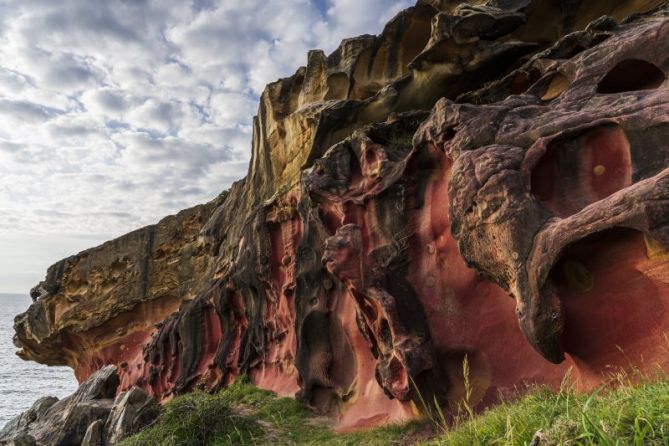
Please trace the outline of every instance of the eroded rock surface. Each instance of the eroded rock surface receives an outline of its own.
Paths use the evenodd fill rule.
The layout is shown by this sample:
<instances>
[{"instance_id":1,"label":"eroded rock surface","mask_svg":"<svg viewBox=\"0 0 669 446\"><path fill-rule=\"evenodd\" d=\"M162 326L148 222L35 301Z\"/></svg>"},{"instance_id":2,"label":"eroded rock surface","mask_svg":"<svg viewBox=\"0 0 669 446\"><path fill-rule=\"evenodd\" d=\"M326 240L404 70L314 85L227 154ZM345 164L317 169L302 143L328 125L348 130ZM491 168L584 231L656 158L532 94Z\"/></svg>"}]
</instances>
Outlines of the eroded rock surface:
<instances>
[{"instance_id":1,"label":"eroded rock surface","mask_svg":"<svg viewBox=\"0 0 669 446\"><path fill-rule=\"evenodd\" d=\"M310 52L306 68L265 88L254 124L253 155L248 175L218 200L56 264L35 291L36 303L16 320L16 342L24 358L74 367L80 380L107 363L119 365L118 393L138 387L161 400L195 389L219 389L245 373L259 386L299 399L337 417L342 429L408 419L418 412L416 385L425 399L455 406L464 397L463 362L469 365L470 403L484 408L501 394L528 383L559 384L570 366L581 385L597 384L612 368L633 366L643 370L669 366L664 335L669 325L665 310L669 297L669 102L669 11L662 1L598 1L498 0L467 2L422 0L393 19L380 35L345 40L335 53Z\"/></svg>"},{"instance_id":2,"label":"eroded rock surface","mask_svg":"<svg viewBox=\"0 0 669 446\"><path fill-rule=\"evenodd\" d=\"M619 27L604 18L591 26L584 34L573 36L582 42L601 42L590 49L584 48L570 59L558 58L526 92L488 105L456 104L445 99L439 102L419 133L418 144L437 144L453 163L449 201L453 232L464 260L515 297L519 325L530 342L546 359L559 364L568 352L583 371L596 371L628 361L666 364L667 358L658 336L669 328L665 312L669 267L664 248L668 245L669 187L669 97L666 86L669 27L666 10L645 19L635 19ZM520 72L526 72L561 50L562 43L533 59Z\"/></svg>"},{"instance_id":3,"label":"eroded rock surface","mask_svg":"<svg viewBox=\"0 0 669 446\"><path fill-rule=\"evenodd\" d=\"M189 209L164 219L156 225L146 227L63 260L50 267L45 280L32 289L31 293L34 303L27 312L17 317L15 321L16 339L21 348L19 354L22 358L52 365L66 365L73 368L78 379L82 381L104 365L121 361L135 350L136 346L146 342L155 325L177 310L182 303L195 297L206 285L210 279L215 257L205 249L199 233L218 203L216 199L210 203Z\"/></svg>"}]
</instances>

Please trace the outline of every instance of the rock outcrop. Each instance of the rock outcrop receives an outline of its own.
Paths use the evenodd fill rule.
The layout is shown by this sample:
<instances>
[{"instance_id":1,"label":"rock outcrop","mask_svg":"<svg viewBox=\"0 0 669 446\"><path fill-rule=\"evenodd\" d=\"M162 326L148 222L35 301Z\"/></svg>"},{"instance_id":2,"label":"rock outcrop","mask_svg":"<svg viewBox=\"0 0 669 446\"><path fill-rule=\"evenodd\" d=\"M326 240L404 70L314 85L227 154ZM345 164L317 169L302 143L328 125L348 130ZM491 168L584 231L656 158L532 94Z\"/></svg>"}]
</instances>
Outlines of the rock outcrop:
<instances>
[{"instance_id":1,"label":"rock outcrop","mask_svg":"<svg viewBox=\"0 0 669 446\"><path fill-rule=\"evenodd\" d=\"M217 200L58 263L35 290L36 303L16 320L16 343L22 357L49 364L70 364L82 381L105 364L119 365L118 393L139 388L163 401L185 391L222 388L243 373L258 385L301 400L338 418L339 427L349 428L402 420L418 414L416 387L426 400L455 405L465 397L479 408L493 403L500 394L528 383L559 384L571 366L576 382L589 387L616 367L669 368L664 334L669 328L669 229L669 10L664 1L423 0L395 17L380 35L348 39L331 55L311 51L306 68L265 88L254 124L253 153L248 175ZM462 372L465 359L473 388L464 390ZM88 430L92 439L104 427L100 424Z\"/></svg>"},{"instance_id":2,"label":"rock outcrop","mask_svg":"<svg viewBox=\"0 0 669 446\"><path fill-rule=\"evenodd\" d=\"M177 310L183 302L193 298L205 288L211 277L215 259L213 253L204 249L204 244L199 233L222 198L195 207L164 219L156 225L146 227L63 260L50 267L45 280L30 291L34 302L27 312L17 317L15 322L16 336L21 342L20 356L27 360L35 360L52 365L66 365L73 368L77 377L81 382L105 364L117 363L135 352L135 346L146 342L155 325Z\"/></svg>"},{"instance_id":3,"label":"rock outcrop","mask_svg":"<svg viewBox=\"0 0 669 446\"><path fill-rule=\"evenodd\" d=\"M35 402L31 408L8 423L0 432L0 445L29 445L70 446L74 445L93 446L111 446L154 421L160 412L160 407L156 400L138 388L133 388L116 396L119 380L116 366L110 365L102 368L85 381L74 394L62 400L52 397L42 398Z\"/></svg>"}]
</instances>

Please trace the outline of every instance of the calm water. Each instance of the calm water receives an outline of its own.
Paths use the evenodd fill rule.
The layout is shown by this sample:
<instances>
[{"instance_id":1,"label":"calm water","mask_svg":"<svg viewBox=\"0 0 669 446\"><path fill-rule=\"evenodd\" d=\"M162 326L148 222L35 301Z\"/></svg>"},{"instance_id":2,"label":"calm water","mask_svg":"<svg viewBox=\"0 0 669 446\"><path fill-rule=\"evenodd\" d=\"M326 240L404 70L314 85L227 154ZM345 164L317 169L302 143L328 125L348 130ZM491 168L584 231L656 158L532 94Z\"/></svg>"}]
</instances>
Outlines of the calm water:
<instances>
[{"instance_id":1,"label":"calm water","mask_svg":"<svg viewBox=\"0 0 669 446\"><path fill-rule=\"evenodd\" d=\"M15 355L15 348L12 342L14 316L26 310L31 302L29 296L0 294L0 428L8 421L23 411L29 408L36 399L43 396L54 396L61 398L70 394L76 389L77 384L71 369L64 367L49 367L32 362L24 361Z\"/></svg>"}]
</instances>

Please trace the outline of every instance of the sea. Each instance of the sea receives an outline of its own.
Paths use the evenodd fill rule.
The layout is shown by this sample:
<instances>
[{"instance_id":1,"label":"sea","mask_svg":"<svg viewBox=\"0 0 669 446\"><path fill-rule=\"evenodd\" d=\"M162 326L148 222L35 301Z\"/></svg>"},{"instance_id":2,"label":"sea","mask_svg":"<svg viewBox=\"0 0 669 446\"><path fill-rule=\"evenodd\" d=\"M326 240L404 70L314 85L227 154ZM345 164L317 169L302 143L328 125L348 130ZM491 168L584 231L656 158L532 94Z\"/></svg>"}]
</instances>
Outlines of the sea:
<instances>
[{"instance_id":1,"label":"sea","mask_svg":"<svg viewBox=\"0 0 669 446\"><path fill-rule=\"evenodd\" d=\"M32 302L28 295L12 294L0 294L0 429L10 420L29 408L36 399L45 396L54 396L60 398L67 396L76 390L77 383L72 370L68 367L51 367L20 359L15 353L16 349L12 341L13 333L13 322L15 315L24 312Z\"/></svg>"}]
</instances>

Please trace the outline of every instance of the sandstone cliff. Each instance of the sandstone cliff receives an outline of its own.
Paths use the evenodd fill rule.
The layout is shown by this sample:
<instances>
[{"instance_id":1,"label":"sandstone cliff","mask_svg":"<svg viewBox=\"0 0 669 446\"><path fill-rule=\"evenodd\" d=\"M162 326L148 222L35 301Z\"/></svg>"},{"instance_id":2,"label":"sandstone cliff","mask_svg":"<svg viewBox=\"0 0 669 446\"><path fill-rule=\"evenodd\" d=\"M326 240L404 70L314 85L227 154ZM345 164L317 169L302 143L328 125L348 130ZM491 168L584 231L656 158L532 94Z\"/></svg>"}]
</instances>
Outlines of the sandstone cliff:
<instances>
[{"instance_id":1,"label":"sandstone cliff","mask_svg":"<svg viewBox=\"0 0 669 446\"><path fill-rule=\"evenodd\" d=\"M212 273L215 256L206 250L199 233L222 198L184 211L175 216L167 217L157 224L140 229L117 239L62 260L49 268L46 279L30 291L34 302L26 313L17 317L15 323L16 337L21 343L20 357L29 360L35 360L52 365L66 365L74 368L78 378L82 380L104 365L116 362L134 351L136 346L147 340L155 325L177 310L182 303L193 298L204 289Z\"/></svg>"},{"instance_id":2,"label":"sandstone cliff","mask_svg":"<svg viewBox=\"0 0 669 446\"><path fill-rule=\"evenodd\" d=\"M417 414L415 386L447 407L463 399L462 361L469 360L474 403L483 408L505 391L527 382L557 385L571 366L581 386L597 384L612 367L669 368L664 332L669 328L669 253L669 10L664 1L419 0L416 6L397 15L380 35L346 39L334 53L310 52L307 67L265 88L254 123L253 154L248 174L219 199L57 263L33 292L35 303L16 320L16 343L23 358L73 367L81 381L107 363L120 365L118 393L137 385L161 400L198 388L218 389L245 373L258 385L299 399L338 418L339 427L353 427L407 419Z\"/></svg>"}]
</instances>

